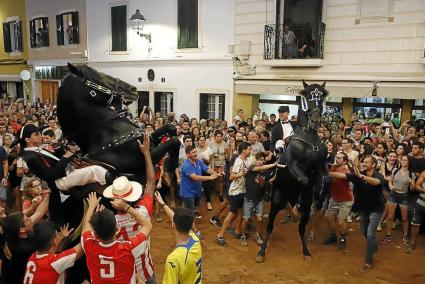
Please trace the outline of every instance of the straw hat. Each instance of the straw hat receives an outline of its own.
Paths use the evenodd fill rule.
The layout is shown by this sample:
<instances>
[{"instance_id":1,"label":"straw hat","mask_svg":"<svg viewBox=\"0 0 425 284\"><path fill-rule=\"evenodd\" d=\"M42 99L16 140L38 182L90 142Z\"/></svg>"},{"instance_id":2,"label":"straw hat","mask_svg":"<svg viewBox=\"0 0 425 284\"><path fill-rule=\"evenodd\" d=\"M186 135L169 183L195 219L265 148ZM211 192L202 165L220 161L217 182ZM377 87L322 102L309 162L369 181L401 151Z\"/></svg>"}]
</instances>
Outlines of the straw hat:
<instances>
[{"instance_id":1,"label":"straw hat","mask_svg":"<svg viewBox=\"0 0 425 284\"><path fill-rule=\"evenodd\" d=\"M123 199L129 202L133 202L138 200L143 193L143 189L142 185L137 182L129 181L126 176L121 176L114 180L112 185L108 186L103 192L103 196L110 199L119 198Z\"/></svg>"}]
</instances>

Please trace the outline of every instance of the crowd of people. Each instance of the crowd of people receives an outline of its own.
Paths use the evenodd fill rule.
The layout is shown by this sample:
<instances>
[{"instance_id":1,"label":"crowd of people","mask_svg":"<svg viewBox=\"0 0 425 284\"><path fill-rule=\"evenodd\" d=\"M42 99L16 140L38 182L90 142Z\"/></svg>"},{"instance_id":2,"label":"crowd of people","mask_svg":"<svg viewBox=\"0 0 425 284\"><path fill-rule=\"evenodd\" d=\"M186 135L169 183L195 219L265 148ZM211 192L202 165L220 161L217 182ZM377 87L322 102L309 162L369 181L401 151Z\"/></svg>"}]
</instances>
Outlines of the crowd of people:
<instances>
[{"instance_id":1,"label":"crowd of people","mask_svg":"<svg viewBox=\"0 0 425 284\"><path fill-rule=\"evenodd\" d=\"M289 107L281 106L277 115L267 115L258 108L252 117L246 117L241 108L230 122L218 119L200 119L169 113L164 117L147 107L141 111L137 121L147 134L137 149L144 154L146 165L146 184L141 185L124 177L111 177L108 171L96 165L81 169L73 165L72 158L79 147L65 147L64 138L57 120L55 105L38 102L33 104L17 102L0 102L0 157L2 162L0 172L0 201L2 278L5 283L65 283L66 271L85 254L90 283L156 283L157 278L151 256L150 237L153 222L160 223L165 215L172 222L176 246L166 259L163 283L202 283L202 241L205 237L197 226L201 222L208 222L217 227L216 243L221 246L226 246L225 234L232 235L240 240L241 246L249 246L248 223L255 222L254 243L261 246L263 240L263 218L267 217L268 202L277 168L276 156L292 134L293 128L297 126L297 116L289 117ZM413 253L425 212L425 186L424 125L414 121L401 122L397 114L371 118L355 113L348 123L342 117L332 122L325 118L317 132L328 150L327 162L332 180L329 196L320 210L314 210L308 238L313 240L318 223L326 221L330 233L322 245L337 245L338 249L345 250L347 246L347 224L360 219L362 233L367 241L364 270L370 269L379 243L383 245L394 241L393 230L401 223L401 241L405 244L407 253ZM61 198L65 201L67 191L90 182L97 182L105 188L102 196L91 193L87 199L87 211L78 230L65 224L60 227L49 219L49 202L54 192L61 192ZM174 158L167 155L155 166L151 162L149 134L167 124L174 125L181 143L177 168L172 167ZM298 212L288 204L287 219L296 219ZM201 218L200 206L210 211L212 218ZM71 247L69 241L77 234L81 234L81 240ZM98 203L102 199L111 200L109 209ZM378 240L376 232L383 231L385 236Z\"/></svg>"}]
</instances>

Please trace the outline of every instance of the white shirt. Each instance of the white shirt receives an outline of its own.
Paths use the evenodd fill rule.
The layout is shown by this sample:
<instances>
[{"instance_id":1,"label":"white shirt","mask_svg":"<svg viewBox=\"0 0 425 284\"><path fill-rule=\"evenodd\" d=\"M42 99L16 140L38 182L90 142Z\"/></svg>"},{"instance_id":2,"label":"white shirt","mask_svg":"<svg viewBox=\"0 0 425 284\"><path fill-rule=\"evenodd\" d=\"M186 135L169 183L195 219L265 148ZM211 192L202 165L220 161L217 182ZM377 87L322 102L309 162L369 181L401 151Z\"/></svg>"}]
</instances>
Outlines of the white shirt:
<instances>
[{"instance_id":1,"label":"white shirt","mask_svg":"<svg viewBox=\"0 0 425 284\"><path fill-rule=\"evenodd\" d=\"M284 123L280 122L282 126L283 134L283 140L284 140L290 136L294 135L293 134L293 129L290 123L288 122L289 123Z\"/></svg>"}]
</instances>

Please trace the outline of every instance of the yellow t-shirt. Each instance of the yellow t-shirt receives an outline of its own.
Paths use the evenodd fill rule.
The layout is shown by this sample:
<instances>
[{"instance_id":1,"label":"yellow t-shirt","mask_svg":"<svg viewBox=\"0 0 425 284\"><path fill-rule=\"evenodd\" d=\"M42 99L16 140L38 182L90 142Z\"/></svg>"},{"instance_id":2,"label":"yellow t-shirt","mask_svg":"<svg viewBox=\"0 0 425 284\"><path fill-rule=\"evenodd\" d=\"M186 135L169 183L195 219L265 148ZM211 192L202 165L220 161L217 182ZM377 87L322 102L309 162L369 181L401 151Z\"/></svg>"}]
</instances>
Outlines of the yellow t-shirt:
<instances>
[{"instance_id":1,"label":"yellow t-shirt","mask_svg":"<svg viewBox=\"0 0 425 284\"><path fill-rule=\"evenodd\" d=\"M165 265L165 271L162 283L167 284L195 284L202 283L202 248L198 237L191 231L189 235L189 241L184 245L178 245L173 252L168 255Z\"/></svg>"}]
</instances>

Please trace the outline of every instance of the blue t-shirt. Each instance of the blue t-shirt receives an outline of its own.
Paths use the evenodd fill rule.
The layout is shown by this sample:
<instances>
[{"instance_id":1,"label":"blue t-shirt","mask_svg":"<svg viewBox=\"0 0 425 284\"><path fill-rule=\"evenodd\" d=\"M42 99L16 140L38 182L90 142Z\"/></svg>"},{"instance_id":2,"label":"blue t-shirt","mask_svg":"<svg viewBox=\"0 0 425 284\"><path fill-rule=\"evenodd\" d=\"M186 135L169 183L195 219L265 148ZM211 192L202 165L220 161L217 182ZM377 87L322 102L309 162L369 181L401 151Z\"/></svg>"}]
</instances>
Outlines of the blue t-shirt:
<instances>
[{"instance_id":1,"label":"blue t-shirt","mask_svg":"<svg viewBox=\"0 0 425 284\"><path fill-rule=\"evenodd\" d=\"M200 196L201 192L201 182L192 180L190 177L191 174L194 174L198 176L202 176L202 173L208 171L208 167L204 163L203 161L196 159L196 166L187 158L183 163L181 167L181 177L180 192L180 196L186 198L196 197Z\"/></svg>"},{"instance_id":2,"label":"blue t-shirt","mask_svg":"<svg viewBox=\"0 0 425 284\"><path fill-rule=\"evenodd\" d=\"M2 180L4 176L3 175L3 162L7 160L8 158L8 156L3 146L0 146L0 181Z\"/></svg>"}]
</instances>

